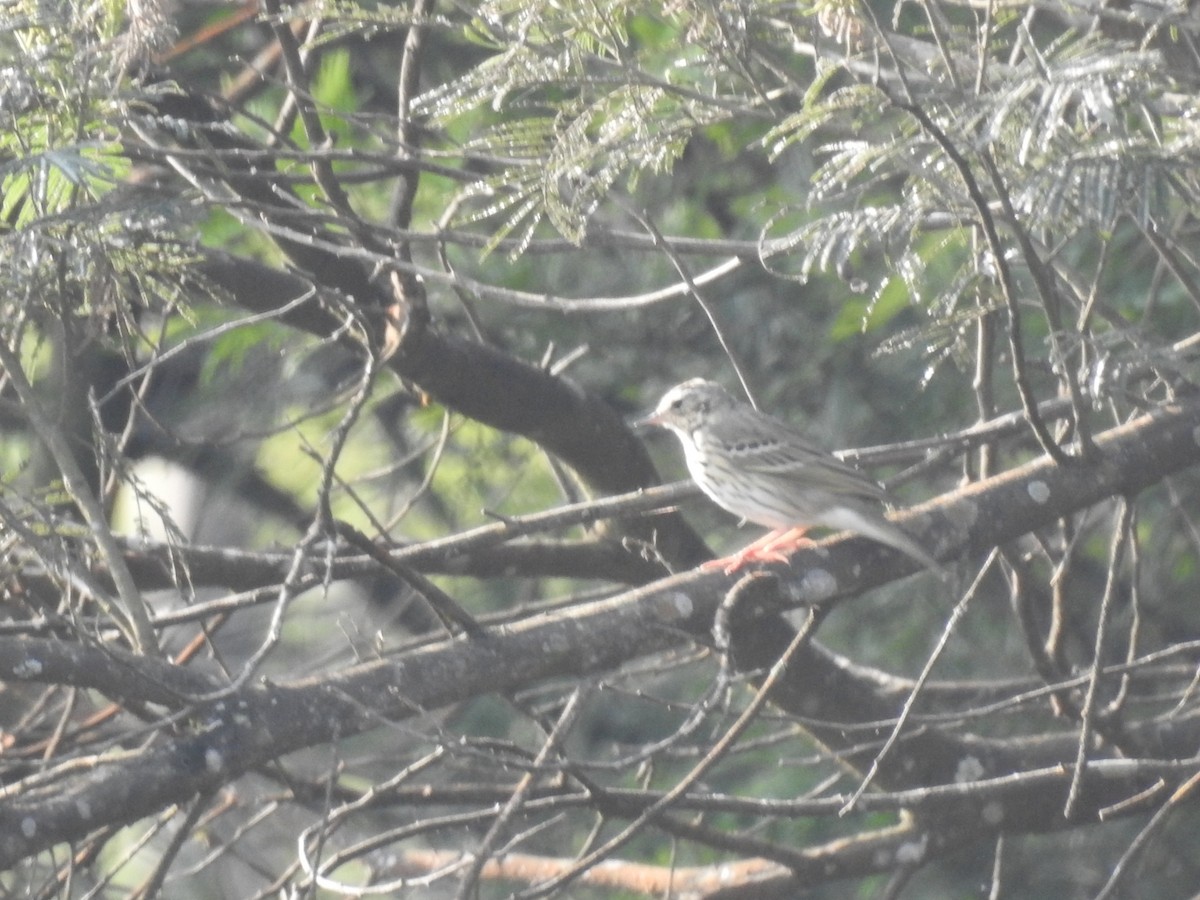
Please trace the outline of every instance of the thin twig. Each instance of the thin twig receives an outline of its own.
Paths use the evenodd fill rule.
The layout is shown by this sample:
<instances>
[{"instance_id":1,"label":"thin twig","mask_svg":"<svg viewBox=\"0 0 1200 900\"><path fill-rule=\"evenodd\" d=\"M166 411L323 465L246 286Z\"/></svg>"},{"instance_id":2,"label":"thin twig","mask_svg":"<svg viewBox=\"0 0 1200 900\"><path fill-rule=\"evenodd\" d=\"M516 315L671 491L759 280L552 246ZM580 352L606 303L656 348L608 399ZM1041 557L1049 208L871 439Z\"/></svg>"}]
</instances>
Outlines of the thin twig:
<instances>
[{"instance_id":1,"label":"thin twig","mask_svg":"<svg viewBox=\"0 0 1200 900\"><path fill-rule=\"evenodd\" d=\"M809 608L808 616L762 682L752 700L729 728L696 765L669 791L648 807L616 835L579 860L565 872L525 894L530 897L549 896L587 870L601 862L639 833L643 827L685 794L722 758L763 709L775 684L780 680L793 658L810 639L828 611L826 607L814 606ZM757 577L753 573L746 578Z\"/></svg>"},{"instance_id":2,"label":"thin twig","mask_svg":"<svg viewBox=\"0 0 1200 900\"><path fill-rule=\"evenodd\" d=\"M868 771L853 794L840 811L841 816L853 811L858 801L877 775L881 764L897 741L914 707L919 694L928 680L950 637L998 556L998 551L994 548L979 570L975 578L953 610L946 622L938 641L929 656L921 672L908 693L901 711L886 742L875 757Z\"/></svg>"},{"instance_id":3,"label":"thin twig","mask_svg":"<svg viewBox=\"0 0 1200 900\"><path fill-rule=\"evenodd\" d=\"M40 439L50 452L63 479L64 486L82 513L109 571L120 601L113 611L118 613L113 619L134 648L143 653L158 654L158 642L148 609L110 528L103 508L91 488L65 436L44 412L33 386L26 377L21 362L5 341L0 341L0 363L21 400L23 411Z\"/></svg>"},{"instance_id":4,"label":"thin twig","mask_svg":"<svg viewBox=\"0 0 1200 900\"><path fill-rule=\"evenodd\" d=\"M757 409L758 405L741 365L737 359L716 316L712 305L700 290L689 269L665 240L661 232L645 212L639 212L626 206L627 211L643 225L667 257L687 288L689 293L706 316L720 345L731 365L751 405Z\"/></svg>"},{"instance_id":5,"label":"thin twig","mask_svg":"<svg viewBox=\"0 0 1200 900\"><path fill-rule=\"evenodd\" d=\"M1098 689L1102 674L1104 645L1113 603L1120 581L1121 565L1129 539L1130 527L1133 520L1133 505L1127 497L1121 497L1118 508L1118 523L1112 539L1108 576L1099 611L1094 643L1091 672L1085 697L1080 716L1080 729L1075 764L1063 815L1067 821L1072 821L1081 793L1083 780L1086 769L1087 755L1094 726L1093 717L1096 709Z\"/></svg>"},{"instance_id":6,"label":"thin twig","mask_svg":"<svg viewBox=\"0 0 1200 900\"><path fill-rule=\"evenodd\" d=\"M1169 814L1186 802L1200 785L1200 773L1196 773L1186 780L1154 814L1135 838L1114 866L1107 882L1095 896L1095 900L1106 900L1114 896L1118 885L1128 869L1130 864L1155 835L1161 830Z\"/></svg>"}]
</instances>

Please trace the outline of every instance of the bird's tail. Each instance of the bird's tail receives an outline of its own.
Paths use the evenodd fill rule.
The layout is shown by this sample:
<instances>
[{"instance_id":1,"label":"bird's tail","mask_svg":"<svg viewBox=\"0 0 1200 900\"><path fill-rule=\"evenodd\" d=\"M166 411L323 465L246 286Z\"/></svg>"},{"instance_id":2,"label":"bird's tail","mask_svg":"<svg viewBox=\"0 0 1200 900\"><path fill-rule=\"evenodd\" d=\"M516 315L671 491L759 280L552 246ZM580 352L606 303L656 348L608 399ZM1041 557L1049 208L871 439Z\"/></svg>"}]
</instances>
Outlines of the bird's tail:
<instances>
[{"instance_id":1,"label":"bird's tail","mask_svg":"<svg viewBox=\"0 0 1200 900\"><path fill-rule=\"evenodd\" d=\"M848 509L839 510L841 521L828 523L855 532L891 547L901 552L937 573L940 577L944 577L944 567L901 526L888 520L881 515L872 515Z\"/></svg>"}]
</instances>

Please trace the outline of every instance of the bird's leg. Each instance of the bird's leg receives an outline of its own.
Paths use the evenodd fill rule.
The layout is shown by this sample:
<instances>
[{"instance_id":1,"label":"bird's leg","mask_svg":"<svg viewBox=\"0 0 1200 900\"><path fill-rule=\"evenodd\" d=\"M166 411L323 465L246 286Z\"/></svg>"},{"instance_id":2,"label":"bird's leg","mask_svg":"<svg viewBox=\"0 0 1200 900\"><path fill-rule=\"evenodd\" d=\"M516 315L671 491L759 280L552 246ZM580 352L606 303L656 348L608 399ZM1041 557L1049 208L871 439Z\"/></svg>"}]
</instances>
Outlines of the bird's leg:
<instances>
[{"instance_id":1,"label":"bird's leg","mask_svg":"<svg viewBox=\"0 0 1200 900\"><path fill-rule=\"evenodd\" d=\"M774 529L740 550L728 556L703 563L700 569L707 570L721 568L725 574L732 574L750 562L787 562L787 558L780 548L794 549L809 542L804 538L807 528L802 526L787 529Z\"/></svg>"},{"instance_id":2,"label":"bird's leg","mask_svg":"<svg viewBox=\"0 0 1200 900\"><path fill-rule=\"evenodd\" d=\"M786 530L782 529L767 535L759 551L769 558L779 561L787 561L782 555L783 550L793 550L803 546L811 546L814 542L805 537L808 530L808 526L796 526Z\"/></svg>"}]
</instances>

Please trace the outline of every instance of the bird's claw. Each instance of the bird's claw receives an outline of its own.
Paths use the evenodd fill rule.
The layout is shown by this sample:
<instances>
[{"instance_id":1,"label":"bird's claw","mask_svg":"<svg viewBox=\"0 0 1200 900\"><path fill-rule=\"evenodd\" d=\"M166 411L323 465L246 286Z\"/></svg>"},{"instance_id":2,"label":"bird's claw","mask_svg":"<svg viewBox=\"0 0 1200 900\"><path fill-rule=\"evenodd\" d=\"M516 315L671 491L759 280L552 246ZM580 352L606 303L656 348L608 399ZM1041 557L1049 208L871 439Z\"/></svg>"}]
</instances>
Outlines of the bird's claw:
<instances>
[{"instance_id":1,"label":"bird's claw","mask_svg":"<svg viewBox=\"0 0 1200 900\"><path fill-rule=\"evenodd\" d=\"M811 545L812 541L804 537L805 528L793 528L780 531L773 531L755 541L746 547L728 556L703 563L700 568L705 571L720 569L727 575L731 575L750 563L789 563L788 557L781 548L792 550Z\"/></svg>"}]
</instances>

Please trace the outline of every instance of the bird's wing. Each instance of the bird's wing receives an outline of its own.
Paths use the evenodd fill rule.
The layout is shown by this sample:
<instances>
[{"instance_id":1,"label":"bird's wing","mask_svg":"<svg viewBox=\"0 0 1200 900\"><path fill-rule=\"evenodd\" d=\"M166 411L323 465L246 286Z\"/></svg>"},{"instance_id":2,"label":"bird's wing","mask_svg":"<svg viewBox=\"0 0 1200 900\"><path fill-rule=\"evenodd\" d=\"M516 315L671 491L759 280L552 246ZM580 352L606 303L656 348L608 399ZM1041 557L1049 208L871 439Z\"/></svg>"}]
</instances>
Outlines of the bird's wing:
<instances>
[{"instance_id":1,"label":"bird's wing","mask_svg":"<svg viewBox=\"0 0 1200 900\"><path fill-rule=\"evenodd\" d=\"M741 444L738 454L746 471L777 477L785 483L809 485L816 489L823 489L845 496L856 496L889 504L892 500L885 489L858 469L807 442L799 432L772 420L772 434L770 438Z\"/></svg>"},{"instance_id":2,"label":"bird's wing","mask_svg":"<svg viewBox=\"0 0 1200 900\"><path fill-rule=\"evenodd\" d=\"M840 495L859 496L885 502L891 500L884 488L857 469L826 453L809 448L800 451L790 443L786 446L770 449L764 448L746 460L745 468L749 471L777 477L789 483L811 484L815 488L821 488Z\"/></svg>"}]
</instances>

